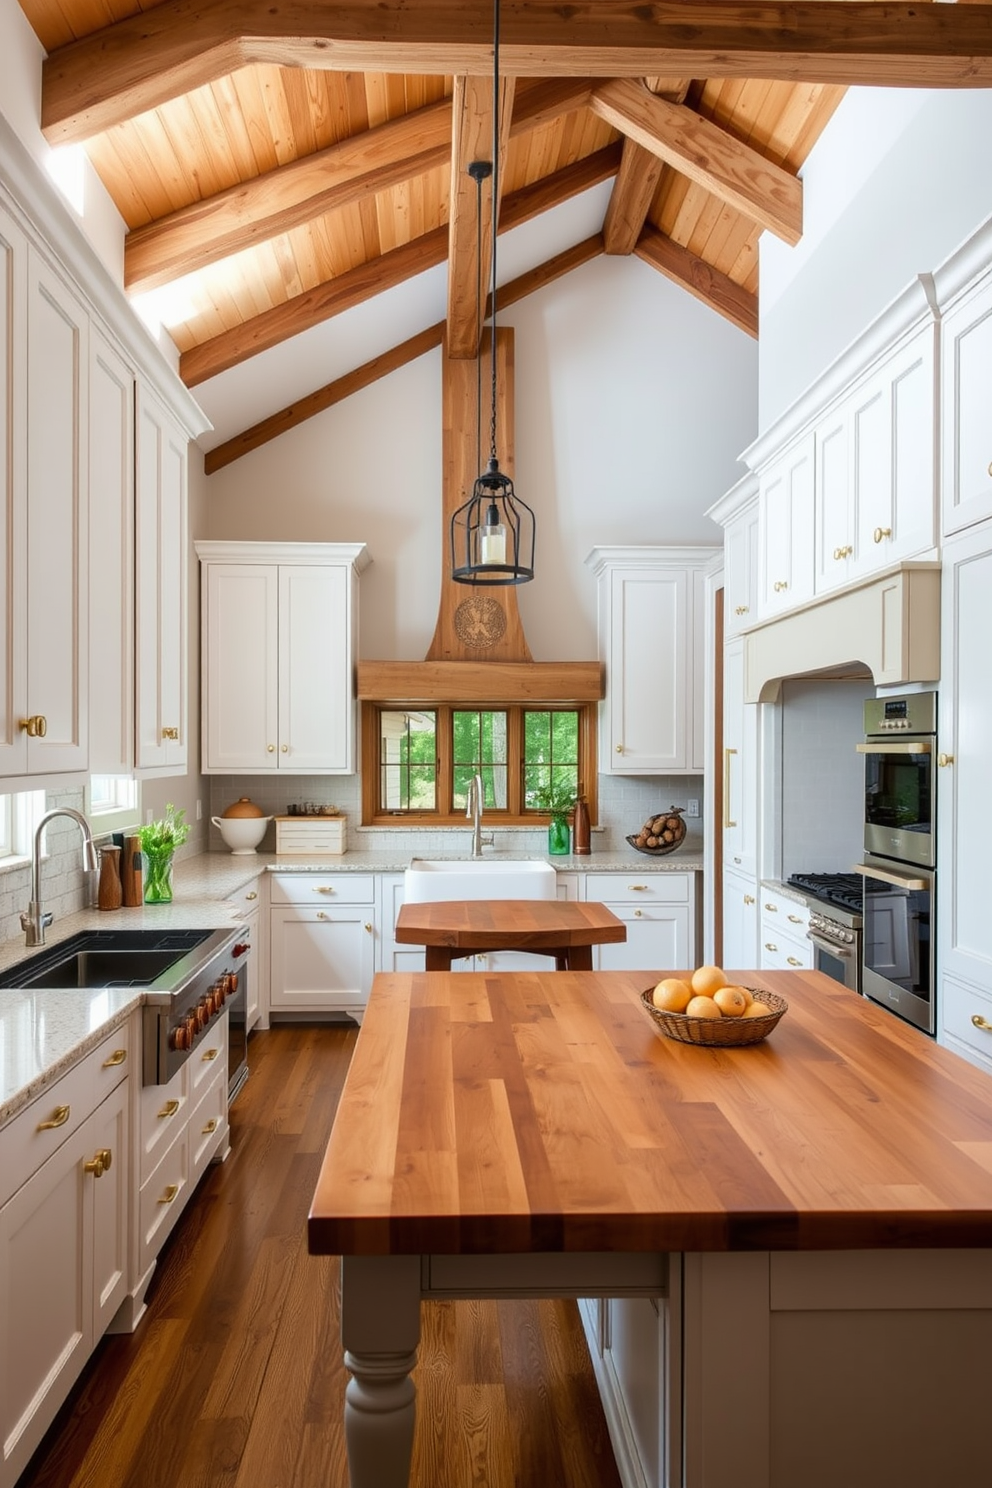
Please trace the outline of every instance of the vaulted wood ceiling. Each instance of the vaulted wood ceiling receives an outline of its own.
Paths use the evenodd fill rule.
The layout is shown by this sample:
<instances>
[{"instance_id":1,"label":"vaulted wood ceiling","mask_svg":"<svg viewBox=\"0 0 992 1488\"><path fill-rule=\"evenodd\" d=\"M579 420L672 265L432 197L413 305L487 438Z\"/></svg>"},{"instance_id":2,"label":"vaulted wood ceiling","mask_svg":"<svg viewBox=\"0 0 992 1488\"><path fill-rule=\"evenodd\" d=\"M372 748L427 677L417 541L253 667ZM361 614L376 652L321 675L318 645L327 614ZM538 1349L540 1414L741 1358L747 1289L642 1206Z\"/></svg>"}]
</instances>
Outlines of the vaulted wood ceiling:
<instances>
[{"instance_id":1,"label":"vaulted wood ceiling","mask_svg":"<svg viewBox=\"0 0 992 1488\"><path fill-rule=\"evenodd\" d=\"M449 267L447 320L314 398L328 401L446 338L448 355L473 357L478 343L476 192L467 164L492 156L492 0L170 0L153 7L136 0L20 0L48 55L43 74L42 124L51 144L82 142L128 227L124 277L129 294L183 281L193 308L172 330L190 387L446 259ZM881 82L948 87L992 85L992 5L879 5L848 0L748 6L693 0L651 6L607 0L561 7L556 0L503 0L500 15L500 233L600 182L614 182L601 232L499 291L503 305L599 253L636 254L745 330L757 335L757 239L765 229L794 244L802 234L801 166L848 84ZM490 203L484 193L482 259L489 262Z\"/></svg>"}]
</instances>

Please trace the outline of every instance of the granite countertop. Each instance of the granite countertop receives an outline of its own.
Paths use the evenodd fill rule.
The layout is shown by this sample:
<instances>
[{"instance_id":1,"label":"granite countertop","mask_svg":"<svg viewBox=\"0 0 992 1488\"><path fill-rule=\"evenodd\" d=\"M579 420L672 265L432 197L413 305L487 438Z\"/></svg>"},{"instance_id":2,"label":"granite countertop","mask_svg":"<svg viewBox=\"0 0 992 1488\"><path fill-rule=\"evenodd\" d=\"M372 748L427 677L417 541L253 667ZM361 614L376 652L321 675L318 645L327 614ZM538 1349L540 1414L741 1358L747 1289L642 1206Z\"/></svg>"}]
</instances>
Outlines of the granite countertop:
<instances>
[{"instance_id":1,"label":"granite countertop","mask_svg":"<svg viewBox=\"0 0 992 1488\"><path fill-rule=\"evenodd\" d=\"M299 855L207 853L176 861L174 872L175 899L171 905L140 906L107 913L90 909L59 919L45 931L48 948L82 931L94 929L215 929L227 926L243 914L243 906L224 902L263 872L398 873L404 871L415 854L408 850L352 850L340 855ZM0 1126L7 1121L113 1029L123 1024L142 1001L142 992L131 989L37 990L0 989ZM703 855L694 843L686 849L658 859L628 850L548 858L540 853L483 852L487 859L545 859L559 872L701 872ZM0 972L38 953L19 937L0 945ZM469 852L435 854L450 860L470 859Z\"/></svg>"}]
</instances>

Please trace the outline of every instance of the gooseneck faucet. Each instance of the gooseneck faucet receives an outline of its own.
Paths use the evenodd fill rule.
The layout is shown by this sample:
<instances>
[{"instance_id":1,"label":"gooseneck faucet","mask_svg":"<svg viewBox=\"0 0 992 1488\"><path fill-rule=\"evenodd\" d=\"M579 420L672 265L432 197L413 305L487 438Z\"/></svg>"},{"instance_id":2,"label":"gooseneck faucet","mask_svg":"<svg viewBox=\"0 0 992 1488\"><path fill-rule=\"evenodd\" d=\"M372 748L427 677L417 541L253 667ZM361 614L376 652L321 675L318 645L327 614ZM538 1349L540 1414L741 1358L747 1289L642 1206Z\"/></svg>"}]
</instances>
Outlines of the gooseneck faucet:
<instances>
[{"instance_id":1,"label":"gooseneck faucet","mask_svg":"<svg viewBox=\"0 0 992 1488\"><path fill-rule=\"evenodd\" d=\"M32 862L31 899L27 910L20 915L21 926L26 931L26 945L31 947L45 944L45 928L52 923L53 914L42 910L40 887L41 842L45 827L55 817L66 816L75 821L81 830L83 841L83 866L86 871L96 870L98 864L96 852L89 823L81 813L70 807L57 807L47 812L38 823L34 838Z\"/></svg>"},{"instance_id":2,"label":"gooseneck faucet","mask_svg":"<svg viewBox=\"0 0 992 1488\"><path fill-rule=\"evenodd\" d=\"M481 775L475 774L470 781L467 796L466 817L472 819L473 829L472 858L482 858L481 822L484 800L484 790Z\"/></svg>"}]
</instances>

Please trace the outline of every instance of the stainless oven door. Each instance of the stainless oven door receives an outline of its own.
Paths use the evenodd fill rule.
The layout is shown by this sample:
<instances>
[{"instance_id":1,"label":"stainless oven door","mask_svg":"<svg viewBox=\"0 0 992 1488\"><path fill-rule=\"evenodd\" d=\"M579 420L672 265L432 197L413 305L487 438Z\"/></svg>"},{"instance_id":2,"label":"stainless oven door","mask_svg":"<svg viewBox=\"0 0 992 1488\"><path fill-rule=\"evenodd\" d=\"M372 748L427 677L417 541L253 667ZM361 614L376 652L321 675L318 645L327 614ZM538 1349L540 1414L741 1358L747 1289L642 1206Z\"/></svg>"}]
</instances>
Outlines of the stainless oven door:
<instances>
[{"instance_id":1,"label":"stainless oven door","mask_svg":"<svg viewBox=\"0 0 992 1488\"><path fill-rule=\"evenodd\" d=\"M864 995L895 1012L933 1036L936 1023L934 987L934 874L930 870L889 863L882 864L869 859L857 868L864 876L862 991Z\"/></svg>"},{"instance_id":2,"label":"stainless oven door","mask_svg":"<svg viewBox=\"0 0 992 1488\"><path fill-rule=\"evenodd\" d=\"M807 931L807 937L813 949L813 961L814 969L825 974L844 986L856 992L860 990L860 961L857 943L850 945L838 945L819 935L812 929Z\"/></svg>"},{"instance_id":3,"label":"stainless oven door","mask_svg":"<svg viewBox=\"0 0 992 1488\"><path fill-rule=\"evenodd\" d=\"M876 853L926 867L934 867L933 773L934 765L933 738L870 739L856 747L865 759L865 793L864 848L867 853Z\"/></svg>"}]
</instances>

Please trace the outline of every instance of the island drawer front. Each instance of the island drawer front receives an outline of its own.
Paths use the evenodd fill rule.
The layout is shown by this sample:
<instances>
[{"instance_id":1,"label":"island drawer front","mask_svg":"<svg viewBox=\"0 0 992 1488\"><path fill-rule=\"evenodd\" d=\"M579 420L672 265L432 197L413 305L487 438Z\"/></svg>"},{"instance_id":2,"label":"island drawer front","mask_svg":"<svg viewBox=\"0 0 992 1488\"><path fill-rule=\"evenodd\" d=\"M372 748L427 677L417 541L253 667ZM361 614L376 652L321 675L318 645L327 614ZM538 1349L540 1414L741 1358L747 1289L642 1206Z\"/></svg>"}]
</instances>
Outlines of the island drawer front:
<instances>
[{"instance_id":1,"label":"island drawer front","mask_svg":"<svg viewBox=\"0 0 992 1488\"><path fill-rule=\"evenodd\" d=\"M375 900L375 877L371 874L352 874L316 873L284 874L279 873L271 875L270 900L272 904L320 905L326 903L373 904Z\"/></svg>"},{"instance_id":2,"label":"island drawer front","mask_svg":"<svg viewBox=\"0 0 992 1488\"><path fill-rule=\"evenodd\" d=\"M691 874L679 872L655 872L639 873L636 866L622 873L589 873L585 879L585 900L612 904L625 903L667 903L688 904L691 899Z\"/></svg>"},{"instance_id":3,"label":"island drawer front","mask_svg":"<svg viewBox=\"0 0 992 1488\"><path fill-rule=\"evenodd\" d=\"M189 1060L186 1060L167 1085L142 1085L139 1095L139 1183L144 1184L169 1147L185 1127L189 1109Z\"/></svg>"},{"instance_id":4,"label":"island drawer front","mask_svg":"<svg viewBox=\"0 0 992 1488\"><path fill-rule=\"evenodd\" d=\"M45 1090L0 1131L0 1172L2 1179L0 1202L5 1202L63 1143L129 1073L131 1062L130 1026L123 1024Z\"/></svg>"},{"instance_id":5,"label":"island drawer front","mask_svg":"<svg viewBox=\"0 0 992 1488\"><path fill-rule=\"evenodd\" d=\"M631 1295L665 1297L669 1295L669 1256L663 1253L563 1253L559 1252L474 1255L429 1255L423 1260L422 1290L425 1295L478 1297L483 1296L616 1296Z\"/></svg>"},{"instance_id":6,"label":"island drawer front","mask_svg":"<svg viewBox=\"0 0 992 1488\"><path fill-rule=\"evenodd\" d=\"M227 1069L226 1060L223 1068L218 1070L212 1083L198 1095L197 1103L189 1118L189 1154L191 1183L196 1183L211 1160L227 1141L228 1129Z\"/></svg>"},{"instance_id":7,"label":"island drawer front","mask_svg":"<svg viewBox=\"0 0 992 1488\"><path fill-rule=\"evenodd\" d=\"M184 1209L190 1182L190 1145L186 1129L167 1151L149 1179L141 1188L139 1200L138 1273L143 1275L157 1255L162 1245Z\"/></svg>"},{"instance_id":8,"label":"island drawer front","mask_svg":"<svg viewBox=\"0 0 992 1488\"><path fill-rule=\"evenodd\" d=\"M945 1036L955 1043L964 1046L970 1056L977 1056L982 1068L992 1072L992 997L946 976L941 979L940 994L942 1002L942 1025Z\"/></svg>"}]
</instances>

